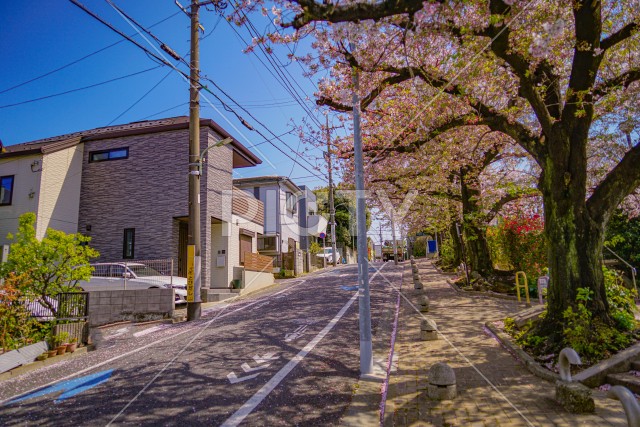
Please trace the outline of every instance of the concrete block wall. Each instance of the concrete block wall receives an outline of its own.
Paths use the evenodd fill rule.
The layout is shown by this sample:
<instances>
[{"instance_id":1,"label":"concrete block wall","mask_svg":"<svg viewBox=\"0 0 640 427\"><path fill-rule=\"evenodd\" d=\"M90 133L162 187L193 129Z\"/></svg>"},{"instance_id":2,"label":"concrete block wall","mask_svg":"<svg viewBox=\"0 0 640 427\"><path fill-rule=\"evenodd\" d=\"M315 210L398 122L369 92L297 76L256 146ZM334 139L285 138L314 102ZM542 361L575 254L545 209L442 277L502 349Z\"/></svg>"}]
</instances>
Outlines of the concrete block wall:
<instances>
[{"instance_id":1,"label":"concrete block wall","mask_svg":"<svg viewBox=\"0 0 640 427\"><path fill-rule=\"evenodd\" d=\"M102 291L91 292L89 298L89 326L98 326L121 321L130 320L139 321L154 320L172 317L175 307L174 293L173 289L152 288L154 289L134 290Z\"/></svg>"}]
</instances>

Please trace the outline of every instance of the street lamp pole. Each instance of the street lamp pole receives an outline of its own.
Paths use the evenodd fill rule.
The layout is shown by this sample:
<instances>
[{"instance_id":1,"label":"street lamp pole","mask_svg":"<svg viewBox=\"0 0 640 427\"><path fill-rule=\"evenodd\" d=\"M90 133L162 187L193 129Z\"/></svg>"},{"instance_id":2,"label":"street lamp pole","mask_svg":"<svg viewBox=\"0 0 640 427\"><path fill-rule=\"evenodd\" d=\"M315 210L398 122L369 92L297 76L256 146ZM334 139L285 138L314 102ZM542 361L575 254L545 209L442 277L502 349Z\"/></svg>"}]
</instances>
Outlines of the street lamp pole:
<instances>
[{"instance_id":1,"label":"street lamp pole","mask_svg":"<svg viewBox=\"0 0 640 427\"><path fill-rule=\"evenodd\" d=\"M359 316L360 338L360 370L361 376L371 375L373 371L371 327L370 296L368 269L367 242L366 217L363 153L361 136L359 88L359 79L358 72L354 67L352 71L353 91L352 98L353 102L355 178L356 188L356 210L358 237L357 241L358 249L359 284ZM350 44L351 50L354 51L354 45Z\"/></svg>"}]
</instances>

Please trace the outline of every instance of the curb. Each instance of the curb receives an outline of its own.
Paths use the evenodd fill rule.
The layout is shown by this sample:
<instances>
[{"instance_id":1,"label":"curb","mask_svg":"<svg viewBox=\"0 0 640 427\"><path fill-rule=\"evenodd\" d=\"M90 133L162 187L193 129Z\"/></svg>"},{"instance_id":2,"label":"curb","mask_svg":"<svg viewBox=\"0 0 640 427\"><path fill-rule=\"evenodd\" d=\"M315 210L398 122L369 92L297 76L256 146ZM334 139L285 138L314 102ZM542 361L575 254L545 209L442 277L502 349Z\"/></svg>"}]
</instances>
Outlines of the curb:
<instances>
[{"instance_id":1,"label":"curb","mask_svg":"<svg viewBox=\"0 0 640 427\"><path fill-rule=\"evenodd\" d=\"M35 361L15 368L9 371L0 374L0 382L15 378L26 373L67 360L86 354L89 350L88 346L82 346L84 347L77 348L75 352L48 358L43 361Z\"/></svg>"},{"instance_id":2,"label":"curb","mask_svg":"<svg viewBox=\"0 0 640 427\"><path fill-rule=\"evenodd\" d=\"M385 393L385 386L388 387L388 380L390 376L391 365L394 364L392 355L395 354L395 348L389 348L389 341L382 344L385 349L374 348L374 372L376 367L376 360L381 361L384 366L378 366L385 372L380 372L380 375L385 375L368 378L360 377L353 387L352 400L340 419L337 425L351 427L355 427L381 425L381 415L386 402L382 400ZM397 327L400 309L395 302L386 310L383 316L383 323L391 328L388 332L393 335L393 326ZM400 290L406 275L405 269L407 265L404 265L400 282ZM383 349L385 355L381 355Z\"/></svg>"},{"instance_id":3,"label":"curb","mask_svg":"<svg viewBox=\"0 0 640 427\"><path fill-rule=\"evenodd\" d=\"M529 372L541 379L554 383L560 379L559 375L546 369L541 366L528 354L513 342L509 336L495 327L492 321L487 321L485 326L502 346L506 348L518 361L522 362Z\"/></svg>"},{"instance_id":4,"label":"curb","mask_svg":"<svg viewBox=\"0 0 640 427\"><path fill-rule=\"evenodd\" d=\"M493 298L514 301L518 301L516 296L500 294L495 292L487 291L488 292L478 291L468 291L460 288L456 285L449 279L446 279L447 283L459 294L465 294L471 296L476 296Z\"/></svg>"}]
</instances>

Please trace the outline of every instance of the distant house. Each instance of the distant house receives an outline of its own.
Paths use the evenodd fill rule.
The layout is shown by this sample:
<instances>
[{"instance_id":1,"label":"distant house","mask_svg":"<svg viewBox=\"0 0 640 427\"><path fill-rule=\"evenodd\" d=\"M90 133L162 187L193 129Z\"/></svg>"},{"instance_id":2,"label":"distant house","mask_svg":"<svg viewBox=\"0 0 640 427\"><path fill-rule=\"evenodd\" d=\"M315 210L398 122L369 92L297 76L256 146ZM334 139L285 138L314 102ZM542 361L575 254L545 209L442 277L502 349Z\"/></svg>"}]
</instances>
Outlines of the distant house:
<instances>
[{"instance_id":1,"label":"distant house","mask_svg":"<svg viewBox=\"0 0 640 427\"><path fill-rule=\"evenodd\" d=\"M176 117L100 128L8 147L6 153L0 155L0 162L6 161L14 168L18 168L19 153L32 146L45 151L62 144L76 154L67 171L57 173L70 178L75 186L67 185L64 195L69 199L55 204L66 205L65 218L68 231L78 231L92 238L91 245L100 252L100 261L166 259L174 259L174 273L185 276L188 232L188 117ZM232 172L234 168L250 167L262 163L257 157L234 138L231 143L209 149L202 171L201 186L202 297L204 301L220 299L228 294L228 290L234 280L242 280L245 252L257 253L258 239L263 233L264 216L262 202L233 187ZM213 120L201 119L201 151L230 135ZM1 176L14 176L14 187L21 190L24 186L17 173L5 173L3 166ZM35 189L37 197L49 197L48 188ZM7 216L0 205L0 222ZM16 225L12 223L7 226L8 232ZM26 160L19 163L31 164Z\"/></svg>"},{"instance_id":2,"label":"distant house","mask_svg":"<svg viewBox=\"0 0 640 427\"><path fill-rule=\"evenodd\" d=\"M300 236L300 248L305 251L308 251L311 244L317 240L318 233L326 231L326 224L321 224L318 230L318 222L319 218L317 214L318 209L316 196L311 189L306 186L299 186L302 192L299 201L299 214Z\"/></svg>"},{"instance_id":3,"label":"distant house","mask_svg":"<svg viewBox=\"0 0 640 427\"><path fill-rule=\"evenodd\" d=\"M301 189L287 177L275 176L263 176L261 177L234 179L234 186L259 199L264 205L264 235L258 239L258 249L259 253L272 256L280 263L283 253L292 252L300 248L300 228L298 211L299 207L298 199L302 193Z\"/></svg>"}]
</instances>

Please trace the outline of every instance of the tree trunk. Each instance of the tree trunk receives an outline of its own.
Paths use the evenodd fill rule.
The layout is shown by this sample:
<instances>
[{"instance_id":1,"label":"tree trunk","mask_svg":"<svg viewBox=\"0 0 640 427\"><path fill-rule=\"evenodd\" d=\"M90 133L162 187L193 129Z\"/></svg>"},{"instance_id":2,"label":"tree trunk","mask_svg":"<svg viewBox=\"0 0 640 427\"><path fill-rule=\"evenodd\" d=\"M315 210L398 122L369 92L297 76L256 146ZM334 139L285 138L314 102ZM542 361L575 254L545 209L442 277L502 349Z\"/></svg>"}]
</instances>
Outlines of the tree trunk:
<instances>
[{"instance_id":1,"label":"tree trunk","mask_svg":"<svg viewBox=\"0 0 640 427\"><path fill-rule=\"evenodd\" d=\"M463 231L464 243L470 269L485 277L493 273L493 266L486 237L486 227L482 220L483 215L479 204L480 194L479 186L476 178L462 172L460 181L461 191L463 222Z\"/></svg>"},{"instance_id":2,"label":"tree trunk","mask_svg":"<svg viewBox=\"0 0 640 427\"><path fill-rule=\"evenodd\" d=\"M461 264L462 260L462 250L459 238L458 237L456 227L456 223L452 222L449 227L449 237L451 240L454 251L454 259L451 266L457 268Z\"/></svg>"},{"instance_id":3,"label":"tree trunk","mask_svg":"<svg viewBox=\"0 0 640 427\"><path fill-rule=\"evenodd\" d=\"M612 324L604 285L604 279L601 263L605 229L607 218L592 218L587 208L586 197L586 185L587 173L586 150L575 150L563 149L570 146L568 137L563 141L554 141L548 145L555 148L544 159L546 163L540 178L539 188L543 196L545 220L545 236L548 243L548 263L551 279L548 291L548 312L543 327L550 331L562 331L563 313L568 307L576 305L576 297L578 288L589 288L593 293L588 307L596 319L608 324Z\"/></svg>"}]
</instances>

